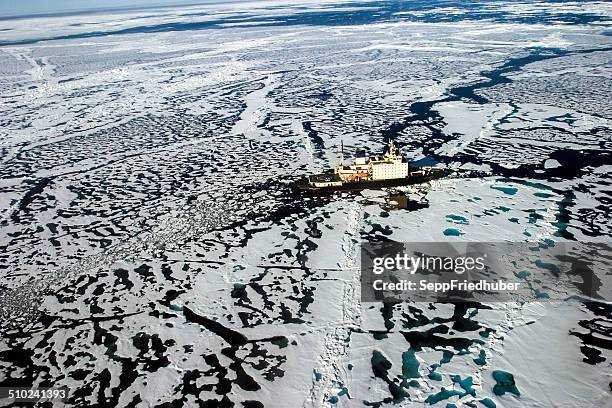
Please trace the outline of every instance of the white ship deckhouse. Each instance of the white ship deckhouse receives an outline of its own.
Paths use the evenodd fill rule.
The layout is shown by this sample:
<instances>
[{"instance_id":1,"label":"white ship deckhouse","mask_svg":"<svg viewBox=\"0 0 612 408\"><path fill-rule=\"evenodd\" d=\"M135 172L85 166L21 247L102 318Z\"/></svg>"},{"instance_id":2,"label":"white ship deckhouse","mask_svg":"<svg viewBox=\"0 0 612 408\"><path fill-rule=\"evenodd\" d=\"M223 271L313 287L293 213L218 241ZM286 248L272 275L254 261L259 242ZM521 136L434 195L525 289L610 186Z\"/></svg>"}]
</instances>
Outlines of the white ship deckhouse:
<instances>
[{"instance_id":1,"label":"white ship deckhouse","mask_svg":"<svg viewBox=\"0 0 612 408\"><path fill-rule=\"evenodd\" d=\"M335 173L339 176L342 181L350 182L353 181L378 180L401 179L405 178L409 176L409 170L408 163L403 158L400 151L391 140L389 143L387 152L382 157L376 156L368 159L364 157L357 158L353 164L346 166L342 163L335 169Z\"/></svg>"}]
</instances>

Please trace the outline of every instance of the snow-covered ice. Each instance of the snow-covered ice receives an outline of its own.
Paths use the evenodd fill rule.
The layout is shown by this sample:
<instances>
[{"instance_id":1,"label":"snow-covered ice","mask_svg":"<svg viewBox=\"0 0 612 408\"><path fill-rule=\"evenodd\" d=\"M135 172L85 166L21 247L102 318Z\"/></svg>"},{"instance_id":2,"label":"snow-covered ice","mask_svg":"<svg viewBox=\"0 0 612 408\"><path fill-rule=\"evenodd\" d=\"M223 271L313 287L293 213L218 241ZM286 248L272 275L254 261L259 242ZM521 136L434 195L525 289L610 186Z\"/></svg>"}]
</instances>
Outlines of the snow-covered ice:
<instances>
[{"instance_id":1,"label":"snow-covered ice","mask_svg":"<svg viewBox=\"0 0 612 408\"><path fill-rule=\"evenodd\" d=\"M435 2L330 1L233 3L0 20L0 386L68 386L72 392L65 406L176 406L313 407L412 406L465 407L604 406L612 385L610 302L447 304L361 302L359 243L384 241L609 242L612 235L610 205L611 141L609 2L472 2L443 7ZM359 147L378 154L391 138L409 155L460 170L459 176L398 190L311 197L294 193L289 183L304 175L337 165L342 144L351 155ZM501 393L498 381L511 375L517 388ZM612 286L601 276L604 292Z\"/></svg>"}]
</instances>

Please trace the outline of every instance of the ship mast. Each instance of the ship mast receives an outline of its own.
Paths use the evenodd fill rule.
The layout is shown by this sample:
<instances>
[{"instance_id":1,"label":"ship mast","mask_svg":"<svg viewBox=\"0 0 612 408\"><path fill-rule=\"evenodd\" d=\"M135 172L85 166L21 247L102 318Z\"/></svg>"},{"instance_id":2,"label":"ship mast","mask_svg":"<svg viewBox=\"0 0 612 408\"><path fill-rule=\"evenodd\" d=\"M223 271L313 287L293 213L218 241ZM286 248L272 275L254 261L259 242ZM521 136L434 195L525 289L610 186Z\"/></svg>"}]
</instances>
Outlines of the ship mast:
<instances>
[{"instance_id":1,"label":"ship mast","mask_svg":"<svg viewBox=\"0 0 612 408\"><path fill-rule=\"evenodd\" d=\"M388 152L386 153L390 156L397 156L401 154L401 153L400 149L396 147L394 142L393 139L389 139L388 148Z\"/></svg>"}]
</instances>

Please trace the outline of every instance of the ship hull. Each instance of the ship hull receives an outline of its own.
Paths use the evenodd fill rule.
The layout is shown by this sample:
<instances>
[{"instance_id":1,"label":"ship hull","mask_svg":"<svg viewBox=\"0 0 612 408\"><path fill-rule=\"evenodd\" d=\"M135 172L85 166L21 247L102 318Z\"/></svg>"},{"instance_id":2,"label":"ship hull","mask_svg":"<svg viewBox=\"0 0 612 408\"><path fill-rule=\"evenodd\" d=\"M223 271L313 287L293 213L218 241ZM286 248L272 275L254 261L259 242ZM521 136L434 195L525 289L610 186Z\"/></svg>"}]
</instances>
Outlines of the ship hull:
<instances>
[{"instance_id":1,"label":"ship hull","mask_svg":"<svg viewBox=\"0 0 612 408\"><path fill-rule=\"evenodd\" d=\"M309 183L308 179L303 179L298 181L293 185L299 190L314 193L322 193L338 191L357 191L367 189L378 189L382 188L406 186L425 183L445 176L449 173L443 169L432 169L423 175L417 171L410 174L408 177L396 179L374 180L370 180L349 182L345 182L338 186L333 186L317 187Z\"/></svg>"}]
</instances>

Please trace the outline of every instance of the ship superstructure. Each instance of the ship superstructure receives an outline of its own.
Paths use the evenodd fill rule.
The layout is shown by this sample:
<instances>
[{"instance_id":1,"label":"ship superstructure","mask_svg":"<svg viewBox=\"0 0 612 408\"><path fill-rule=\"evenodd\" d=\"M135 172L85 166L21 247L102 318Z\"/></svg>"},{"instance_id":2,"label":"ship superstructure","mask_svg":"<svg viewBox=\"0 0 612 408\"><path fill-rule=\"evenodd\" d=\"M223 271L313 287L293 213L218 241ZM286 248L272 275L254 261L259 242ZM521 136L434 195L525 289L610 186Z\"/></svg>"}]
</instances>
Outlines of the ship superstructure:
<instances>
[{"instance_id":1,"label":"ship superstructure","mask_svg":"<svg viewBox=\"0 0 612 408\"><path fill-rule=\"evenodd\" d=\"M342 159L341 164L335 168L335 172L343 182L348 182L375 180L402 179L409 176L409 170L408 163L403 157L400 151L391 139L388 145L387 150L382 157L376 156L368 158L364 157L357 157L352 164L345 166Z\"/></svg>"},{"instance_id":2,"label":"ship superstructure","mask_svg":"<svg viewBox=\"0 0 612 408\"><path fill-rule=\"evenodd\" d=\"M398 147L390 139L385 153L381 156L365 157L357 157L351 164L344 165L344 150L343 146L340 164L332 170L323 174L311 175L295 184L299 189L312 191L343 190L351 190L406 185L425 182L444 175L444 170L432 167L418 167L411 169L408 162L404 157Z\"/></svg>"}]
</instances>

